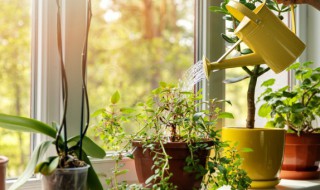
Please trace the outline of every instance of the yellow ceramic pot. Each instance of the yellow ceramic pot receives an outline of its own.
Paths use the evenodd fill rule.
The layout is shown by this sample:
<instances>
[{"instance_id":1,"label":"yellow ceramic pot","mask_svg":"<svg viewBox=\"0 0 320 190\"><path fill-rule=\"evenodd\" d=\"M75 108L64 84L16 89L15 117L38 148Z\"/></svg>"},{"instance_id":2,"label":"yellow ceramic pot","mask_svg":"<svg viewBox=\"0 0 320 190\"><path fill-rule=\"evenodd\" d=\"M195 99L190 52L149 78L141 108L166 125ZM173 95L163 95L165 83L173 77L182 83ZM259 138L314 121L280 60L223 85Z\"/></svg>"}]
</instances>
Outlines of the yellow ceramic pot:
<instances>
[{"instance_id":1,"label":"yellow ceramic pot","mask_svg":"<svg viewBox=\"0 0 320 190\"><path fill-rule=\"evenodd\" d=\"M242 158L244 158L242 166L243 169L246 170L249 176L253 180L250 188L272 188L280 182L279 176L282 162L283 158L285 135L285 130L281 129L277 129L259 128L255 129L239 128L222 128L222 141L229 141L232 143L238 142L238 146L237 147ZM248 148L252 149L252 152L244 152L240 151L244 148Z\"/></svg>"}]
</instances>

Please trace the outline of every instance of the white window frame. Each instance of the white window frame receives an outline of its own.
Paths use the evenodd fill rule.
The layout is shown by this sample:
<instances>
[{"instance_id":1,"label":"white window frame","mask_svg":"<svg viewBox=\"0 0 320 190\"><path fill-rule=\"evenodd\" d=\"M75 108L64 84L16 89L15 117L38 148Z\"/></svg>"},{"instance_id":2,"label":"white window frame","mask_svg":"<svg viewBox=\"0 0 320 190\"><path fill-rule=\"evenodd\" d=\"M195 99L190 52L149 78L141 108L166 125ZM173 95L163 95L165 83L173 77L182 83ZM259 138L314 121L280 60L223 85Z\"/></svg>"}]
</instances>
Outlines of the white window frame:
<instances>
[{"instance_id":1,"label":"white window frame","mask_svg":"<svg viewBox=\"0 0 320 190\"><path fill-rule=\"evenodd\" d=\"M224 52L224 48L225 46L223 40L221 40L220 34L224 32L225 28L223 20L221 14L215 14L209 11L209 7L214 5L219 6L222 0L217 1L207 0L195 0L195 62L202 59L204 54L210 61L217 60ZM211 74L209 80L204 80L200 83L195 86L197 91L201 89L203 90L203 100L214 99L212 98L224 99L225 95L225 86L222 81L224 80L225 76L225 71L221 70ZM218 125L220 127L224 126L221 121Z\"/></svg>"}]
</instances>

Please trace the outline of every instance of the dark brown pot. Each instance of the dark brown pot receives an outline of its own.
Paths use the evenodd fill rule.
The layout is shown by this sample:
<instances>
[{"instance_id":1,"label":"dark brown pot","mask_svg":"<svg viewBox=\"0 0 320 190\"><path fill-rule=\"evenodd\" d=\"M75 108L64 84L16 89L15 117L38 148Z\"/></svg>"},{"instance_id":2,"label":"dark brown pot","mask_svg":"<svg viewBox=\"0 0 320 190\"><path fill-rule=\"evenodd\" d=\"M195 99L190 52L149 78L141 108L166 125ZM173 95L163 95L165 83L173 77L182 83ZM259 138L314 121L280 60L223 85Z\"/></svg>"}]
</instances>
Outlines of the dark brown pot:
<instances>
[{"instance_id":1,"label":"dark brown pot","mask_svg":"<svg viewBox=\"0 0 320 190\"><path fill-rule=\"evenodd\" d=\"M6 171L6 167L8 162L8 158L3 156L0 156L0 190L4 190L5 188Z\"/></svg>"},{"instance_id":2,"label":"dark brown pot","mask_svg":"<svg viewBox=\"0 0 320 190\"><path fill-rule=\"evenodd\" d=\"M170 168L168 172L174 175L170 178L170 182L177 186L179 190L191 190L195 188L199 189L201 184L202 178L196 179L196 173L189 173L184 171L185 159L191 154L188 148L187 143L181 142L173 142L165 144L165 149L167 153L171 158L169 161ZM149 150L143 151L142 144L137 141L132 143L135 148L136 148L133 154L135 162L137 175L138 177L139 183L143 184L154 172L152 169L153 163L152 157L154 156ZM199 151L193 153L199 155L201 161L201 165L205 166L207 158L211 151L205 150ZM213 141L202 142L207 143L212 145Z\"/></svg>"},{"instance_id":3,"label":"dark brown pot","mask_svg":"<svg viewBox=\"0 0 320 190\"><path fill-rule=\"evenodd\" d=\"M281 174L281 178L288 179L314 179L319 178L319 173L318 168L317 161L320 161L320 134L303 134L299 136L293 134L287 133L286 136L285 146L284 157Z\"/></svg>"}]
</instances>

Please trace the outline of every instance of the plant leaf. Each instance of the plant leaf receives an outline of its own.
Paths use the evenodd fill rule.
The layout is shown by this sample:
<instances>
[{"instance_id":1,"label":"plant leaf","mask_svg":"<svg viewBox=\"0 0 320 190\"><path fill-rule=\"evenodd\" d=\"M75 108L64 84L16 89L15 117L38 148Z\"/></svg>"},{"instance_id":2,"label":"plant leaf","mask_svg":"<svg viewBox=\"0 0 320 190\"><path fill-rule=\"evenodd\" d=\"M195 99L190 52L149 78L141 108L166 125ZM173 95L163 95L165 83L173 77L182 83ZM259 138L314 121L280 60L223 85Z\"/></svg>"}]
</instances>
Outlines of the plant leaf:
<instances>
[{"instance_id":1,"label":"plant leaf","mask_svg":"<svg viewBox=\"0 0 320 190\"><path fill-rule=\"evenodd\" d=\"M120 94L118 90L112 95L112 96L110 100L112 104L115 104L119 102L120 98Z\"/></svg>"},{"instance_id":2,"label":"plant leaf","mask_svg":"<svg viewBox=\"0 0 320 190\"><path fill-rule=\"evenodd\" d=\"M265 86L263 87L268 87L274 85L275 81L275 80L276 79L272 78L270 79L269 79L265 81L261 84L261 87Z\"/></svg>"},{"instance_id":3,"label":"plant leaf","mask_svg":"<svg viewBox=\"0 0 320 190\"><path fill-rule=\"evenodd\" d=\"M237 42L237 39L235 38L228 37L228 36L222 33L221 35L224 40L229 43L233 43Z\"/></svg>"},{"instance_id":4,"label":"plant leaf","mask_svg":"<svg viewBox=\"0 0 320 190\"><path fill-rule=\"evenodd\" d=\"M252 152L253 152L253 149L251 148L242 148L241 152L247 152L245 153Z\"/></svg>"},{"instance_id":5,"label":"plant leaf","mask_svg":"<svg viewBox=\"0 0 320 190\"><path fill-rule=\"evenodd\" d=\"M84 136L82 144L83 145L82 148L89 156L96 158L104 158L106 154L106 152L93 141L89 138L86 136ZM76 136L69 139L68 138L68 143L72 143L72 142L76 143L80 140L80 136Z\"/></svg>"},{"instance_id":6,"label":"plant leaf","mask_svg":"<svg viewBox=\"0 0 320 190\"><path fill-rule=\"evenodd\" d=\"M221 112L220 114L219 112L218 118L229 118L234 119L234 117L232 113L226 112Z\"/></svg>"},{"instance_id":7,"label":"plant leaf","mask_svg":"<svg viewBox=\"0 0 320 190\"><path fill-rule=\"evenodd\" d=\"M82 157L81 159L89 165L90 165L89 170L88 168L87 185L89 190L103 190L103 187L100 181L98 176L95 171L90 160L87 155L85 151L82 152ZM75 151L78 157L79 157L79 152L77 151Z\"/></svg>"},{"instance_id":8,"label":"plant leaf","mask_svg":"<svg viewBox=\"0 0 320 190\"><path fill-rule=\"evenodd\" d=\"M53 142L54 141L44 141L36 147L34 151L33 151L30 159L25 170L24 171L17 180L14 184L12 184L8 190L15 190L17 189L25 183L33 174L36 167L36 166L45 154L49 147Z\"/></svg>"},{"instance_id":9,"label":"plant leaf","mask_svg":"<svg viewBox=\"0 0 320 190\"><path fill-rule=\"evenodd\" d=\"M271 112L271 107L267 104L263 104L259 109L258 114L260 117L264 117L264 118L269 116Z\"/></svg>"},{"instance_id":10,"label":"plant leaf","mask_svg":"<svg viewBox=\"0 0 320 190\"><path fill-rule=\"evenodd\" d=\"M39 172L44 175L48 175L52 174L57 167L58 167L59 161L59 157L57 156L52 156L54 157L50 157L45 161L37 165L35 169L35 173L39 173Z\"/></svg>"},{"instance_id":11,"label":"plant leaf","mask_svg":"<svg viewBox=\"0 0 320 190\"><path fill-rule=\"evenodd\" d=\"M0 127L12 130L23 132L31 132L40 133L51 137L54 138L56 137L56 133L57 131L52 127L44 123L34 119L17 116L15 116L4 114L0 114Z\"/></svg>"},{"instance_id":12,"label":"plant leaf","mask_svg":"<svg viewBox=\"0 0 320 190\"><path fill-rule=\"evenodd\" d=\"M251 49L247 48L242 50L241 49L241 54L245 55L248 54L253 53L253 51Z\"/></svg>"}]
</instances>

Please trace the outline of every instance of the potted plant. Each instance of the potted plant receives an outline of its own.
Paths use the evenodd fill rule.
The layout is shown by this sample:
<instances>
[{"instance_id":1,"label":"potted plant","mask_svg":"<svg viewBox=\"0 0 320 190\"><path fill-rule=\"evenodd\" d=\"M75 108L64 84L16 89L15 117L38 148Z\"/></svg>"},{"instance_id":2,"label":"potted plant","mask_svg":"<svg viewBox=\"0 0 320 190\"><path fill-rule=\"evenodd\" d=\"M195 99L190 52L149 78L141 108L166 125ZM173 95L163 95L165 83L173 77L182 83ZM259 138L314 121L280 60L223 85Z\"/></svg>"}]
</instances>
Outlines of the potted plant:
<instances>
[{"instance_id":1,"label":"potted plant","mask_svg":"<svg viewBox=\"0 0 320 190\"><path fill-rule=\"evenodd\" d=\"M58 8L58 20L57 24L58 32L58 49L60 61L61 74L62 78L61 83L62 89L63 111L61 123L53 123L51 127L45 123L33 119L22 117L3 114L0 114L0 127L23 132L39 133L47 136L49 139L38 145L32 153L30 160L25 170L15 183L9 189L16 189L22 185L35 173L39 173L43 174L43 189L49 190L54 189L64 190L77 189L83 190L88 189L100 190L102 187L100 182L94 170L91 166L88 156L102 158L105 156L104 150L97 145L85 135L89 124L89 117L84 115L84 111L81 116L82 120L79 132L79 136L68 138L67 133L67 128L66 117L68 94L67 79L64 65L62 52L61 27L61 15L60 17L61 8L57 0ZM82 68L87 68L86 67L87 40L90 23L91 12L90 0L88 2L86 37L82 54ZM83 93L82 98L85 103L82 109L86 109L86 113L89 114L87 97L86 84L84 80L86 71L83 69ZM43 161L43 158L50 145L55 145L56 155L52 156Z\"/></svg>"},{"instance_id":2,"label":"potted plant","mask_svg":"<svg viewBox=\"0 0 320 190\"><path fill-rule=\"evenodd\" d=\"M143 103L138 103L135 108L118 108L120 115L102 113L102 123L105 123L106 130L113 130L113 133L104 133L103 135L112 145L115 135L122 136L121 141L125 143L123 147L128 147L133 146L132 152L139 181L145 189L199 189L202 185L207 187L210 184L215 187L226 185L230 185L233 189L248 189L251 180L247 177L246 172L239 168L241 160L235 149L230 149L230 154L221 155L222 149L229 146L225 143L221 142L218 130L214 128L217 120L221 118L231 118L232 114L220 111L217 105L220 101L212 100L209 104L210 110L197 111L204 103L199 102L201 99L201 92L196 93L183 91L175 85L161 82L159 87L153 91L149 99ZM124 130L125 126L121 121L130 119L131 126L139 126L136 133L126 135ZM111 99L114 100L113 104L117 103L119 99L119 94L115 93ZM215 154L208 156L209 153L213 149ZM137 188L136 184L128 186ZM113 185L117 189L119 184ZM206 174L209 177L203 178ZM114 110L109 113L115 113Z\"/></svg>"},{"instance_id":3,"label":"potted plant","mask_svg":"<svg viewBox=\"0 0 320 190\"><path fill-rule=\"evenodd\" d=\"M305 62L291 65L288 70L295 73L296 84L292 87L286 86L277 90L272 87L275 82L275 79L270 79L261 84L266 88L259 100L266 102L259 108L259 115L262 117L268 118L269 120L266 126L273 128L286 128L287 130L285 145L284 159L281 173L281 177L287 179L310 179L319 178L318 163L320 160L320 128L315 121L320 115L320 109L319 105L320 97L320 67L314 69L309 66L314 62Z\"/></svg>"},{"instance_id":4,"label":"potted plant","mask_svg":"<svg viewBox=\"0 0 320 190\"><path fill-rule=\"evenodd\" d=\"M4 156L1 156L0 154L0 189L5 189L5 185L6 173L6 169L8 161L8 158Z\"/></svg>"},{"instance_id":5,"label":"potted plant","mask_svg":"<svg viewBox=\"0 0 320 190\"><path fill-rule=\"evenodd\" d=\"M222 34L223 39L227 42L234 45L235 50L241 55L239 61L242 61L242 65L238 64L247 74L244 76L232 79L226 79L224 83L233 83L248 79L250 79L247 94L247 113L246 128L222 128L222 139L227 141L238 142L239 149L247 147L253 150L250 152L239 152L244 159L242 166L243 169L247 171L249 176L253 181L251 185L252 188L269 188L273 187L279 183L279 173L282 161L284 141L285 131L280 129L259 128L255 128L255 114L256 110L255 103L255 91L258 78L265 73L271 68L260 65L260 62L246 63L241 59L254 52L247 47L239 44L239 37L233 34L238 26L243 29L244 25L239 25L240 22L234 17L230 13L226 7L230 0L224 0L220 6L214 6L210 7L210 10L217 13L221 13L225 16L223 18L231 23L230 28L227 28L228 34ZM283 19L282 13L290 10L290 8L285 6L279 6L276 2L267 0L265 3L268 8L278 13L278 18ZM262 2L258 0L240 0L240 3L257 14L261 9L260 5ZM205 66L209 60L204 60ZM246 65L252 65L252 67L244 66ZM267 52L269 47L265 47Z\"/></svg>"},{"instance_id":6,"label":"potted plant","mask_svg":"<svg viewBox=\"0 0 320 190\"><path fill-rule=\"evenodd\" d=\"M99 109L94 112L91 116L96 119L92 126L95 132L95 136L99 138L103 143L101 147L106 151L107 151L107 155L105 159L92 159L93 166L96 170L103 185L105 189L111 189L117 186L121 189L120 187L127 186L138 182L137 176L135 171L135 167L134 160L130 156L128 152L130 148L130 136L127 131L130 126L128 126L129 121L132 117L133 108L123 108L118 105L120 101L121 97L119 91L115 91L111 96L109 104L104 108Z\"/></svg>"}]
</instances>

